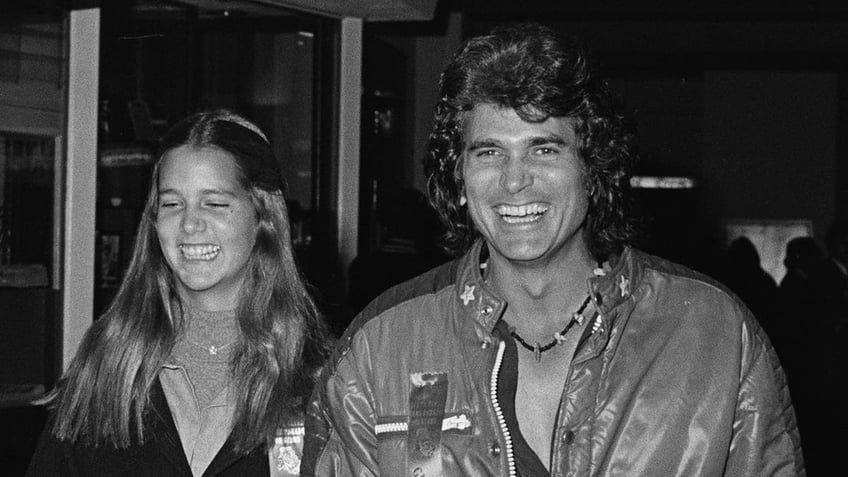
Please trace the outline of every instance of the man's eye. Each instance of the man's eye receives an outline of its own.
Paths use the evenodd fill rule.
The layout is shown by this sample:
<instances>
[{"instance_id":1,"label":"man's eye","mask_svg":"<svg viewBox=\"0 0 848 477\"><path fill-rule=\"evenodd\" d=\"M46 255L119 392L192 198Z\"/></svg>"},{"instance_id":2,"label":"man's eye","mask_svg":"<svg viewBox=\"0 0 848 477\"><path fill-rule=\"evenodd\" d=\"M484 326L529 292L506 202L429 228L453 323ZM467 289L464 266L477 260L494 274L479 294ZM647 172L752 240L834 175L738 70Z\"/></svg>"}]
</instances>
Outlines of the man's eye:
<instances>
[{"instance_id":1,"label":"man's eye","mask_svg":"<svg viewBox=\"0 0 848 477\"><path fill-rule=\"evenodd\" d=\"M541 147L537 149L536 150L536 154L539 155L546 155L555 154L558 152L556 149L549 147Z\"/></svg>"},{"instance_id":2,"label":"man's eye","mask_svg":"<svg viewBox=\"0 0 848 477\"><path fill-rule=\"evenodd\" d=\"M173 201L162 201L164 202L160 202L160 208L173 208L177 207L180 203Z\"/></svg>"},{"instance_id":3,"label":"man's eye","mask_svg":"<svg viewBox=\"0 0 848 477\"><path fill-rule=\"evenodd\" d=\"M475 152L474 156L481 159L486 160L492 159L500 156L499 151L491 149L487 149L483 150L479 150Z\"/></svg>"},{"instance_id":4,"label":"man's eye","mask_svg":"<svg viewBox=\"0 0 848 477\"><path fill-rule=\"evenodd\" d=\"M207 206L214 208L224 208L229 206L229 203L221 202L209 202L208 201Z\"/></svg>"}]
</instances>

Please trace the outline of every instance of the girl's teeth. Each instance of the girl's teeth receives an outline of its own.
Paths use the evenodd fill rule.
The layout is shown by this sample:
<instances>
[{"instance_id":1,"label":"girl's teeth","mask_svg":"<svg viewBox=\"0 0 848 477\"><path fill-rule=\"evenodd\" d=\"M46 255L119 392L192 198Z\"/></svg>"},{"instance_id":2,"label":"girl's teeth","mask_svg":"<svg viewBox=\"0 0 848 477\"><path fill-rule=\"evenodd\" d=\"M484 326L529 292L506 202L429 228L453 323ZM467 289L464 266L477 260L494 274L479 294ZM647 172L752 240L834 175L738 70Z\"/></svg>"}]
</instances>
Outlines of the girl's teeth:
<instances>
[{"instance_id":1,"label":"girl's teeth","mask_svg":"<svg viewBox=\"0 0 848 477\"><path fill-rule=\"evenodd\" d=\"M220 246L210 245L182 245L178 246L184 258L191 260L210 260L216 257L220 250Z\"/></svg>"}]
</instances>

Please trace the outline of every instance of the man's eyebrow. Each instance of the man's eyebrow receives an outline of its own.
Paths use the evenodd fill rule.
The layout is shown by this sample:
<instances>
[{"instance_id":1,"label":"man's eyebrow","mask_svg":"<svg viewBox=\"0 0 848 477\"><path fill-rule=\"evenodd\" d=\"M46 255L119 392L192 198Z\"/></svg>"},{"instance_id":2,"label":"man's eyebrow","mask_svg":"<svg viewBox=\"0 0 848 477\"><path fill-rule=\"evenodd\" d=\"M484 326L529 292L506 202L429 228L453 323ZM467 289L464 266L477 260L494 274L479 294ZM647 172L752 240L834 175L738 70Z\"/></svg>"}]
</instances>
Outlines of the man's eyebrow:
<instances>
[{"instance_id":1,"label":"man's eyebrow","mask_svg":"<svg viewBox=\"0 0 848 477\"><path fill-rule=\"evenodd\" d=\"M467 150L471 150L483 148L498 147L499 143L493 139L479 139L481 140L476 140L468 143L465 149Z\"/></svg>"},{"instance_id":2,"label":"man's eyebrow","mask_svg":"<svg viewBox=\"0 0 848 477\"><path fill-rule=\"evenodd\" d=\"M563 147L568 145L571 143L565 138L556 134L550 134L548 135L534 136L526 140L526 144L530 147L532 147L549 144ZM497 140L489 138L470 141L465 149L468 150L472 150L484 148L497 147L501 145Z\"/></svg>"},{"instance_id":3,"label":"man's eyebrow","mask_svg":"<svg viewBox=\"0 0 848 477\"><path fill-rule=\"evenodd\" d=\"M551 144L559 146L566 146L570 143L566 139L561 136L554 134L542 136L535 136L529 139L529 146L538 146L540 145Z\"/></svg>"}]
</instances>

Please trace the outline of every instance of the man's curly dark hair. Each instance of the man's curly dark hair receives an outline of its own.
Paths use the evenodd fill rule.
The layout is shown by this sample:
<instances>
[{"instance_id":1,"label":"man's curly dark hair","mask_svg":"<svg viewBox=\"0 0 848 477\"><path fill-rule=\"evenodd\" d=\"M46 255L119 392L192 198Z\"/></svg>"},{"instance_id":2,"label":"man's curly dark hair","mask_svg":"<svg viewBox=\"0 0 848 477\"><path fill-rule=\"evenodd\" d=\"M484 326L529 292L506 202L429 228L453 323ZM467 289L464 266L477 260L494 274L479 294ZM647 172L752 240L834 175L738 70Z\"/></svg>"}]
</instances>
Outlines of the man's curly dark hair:
<instances>
[{"instance_id":1,"label":"man's curly dark hair","mask_svg":"<svg viewBox=\"0 0 848 477\"><path fill-rule=\"evenodd\" d=\"M434 125L427 143L427 154L424 161L428 196L447 228L444 247L454 254L462 253L479 237L466 207L459 202L464 190L462 173L464 120L475 105L486 103L513 109L525 121L543 121L550 117L567 117L573 120L580 156L583 160L590 203L587 222L590 250L596 259L604 259L612 253L617 253L633 239L634 231L628 191L630 171L638 155L635 128L630 116L625 114L618 99L588 65L586 52L575 40L562 38L549 28L539 24L529 23L495 29L489 34L467 40L441 75L440 98L435 107Z\"/></svg>"}]
</instances>

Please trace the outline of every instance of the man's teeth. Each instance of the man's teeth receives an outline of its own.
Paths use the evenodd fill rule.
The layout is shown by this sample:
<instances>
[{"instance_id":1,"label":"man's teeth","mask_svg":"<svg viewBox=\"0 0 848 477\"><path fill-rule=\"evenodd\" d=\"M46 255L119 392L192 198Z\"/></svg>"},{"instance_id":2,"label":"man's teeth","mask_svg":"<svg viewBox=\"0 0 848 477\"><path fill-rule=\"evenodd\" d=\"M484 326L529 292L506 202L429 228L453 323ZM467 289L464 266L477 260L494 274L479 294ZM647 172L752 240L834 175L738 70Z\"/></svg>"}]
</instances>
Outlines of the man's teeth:
<instances>
[{"instance_id":1,"label":"man's teeth","mask_svg":"<svg viewBox=\"0 0 848 477\"><path fill-rule=\"evenodd\" d=\"M548 206L536 203L538 204L532 204L517 206L505 205L501 205L495 208L495 211L508 223L526 223L535 221L540 219L543 214L548 210Z\"/></svg>"},{"instance_id":2,"label":"man's teeth","mask_svg":"<svg viewBox=\"0 0 848 477\"><path fill-rule=\"evenodd\" d=\"M184 258L190 260L211 260L215 258L220 251L220 247L216 245L195 245L181 244L179 248Z\"/></svg>"}]
</instances>

